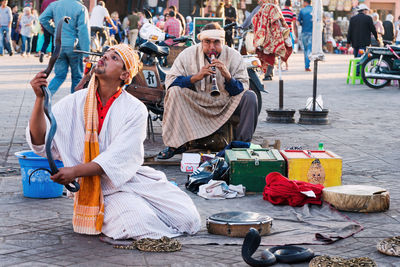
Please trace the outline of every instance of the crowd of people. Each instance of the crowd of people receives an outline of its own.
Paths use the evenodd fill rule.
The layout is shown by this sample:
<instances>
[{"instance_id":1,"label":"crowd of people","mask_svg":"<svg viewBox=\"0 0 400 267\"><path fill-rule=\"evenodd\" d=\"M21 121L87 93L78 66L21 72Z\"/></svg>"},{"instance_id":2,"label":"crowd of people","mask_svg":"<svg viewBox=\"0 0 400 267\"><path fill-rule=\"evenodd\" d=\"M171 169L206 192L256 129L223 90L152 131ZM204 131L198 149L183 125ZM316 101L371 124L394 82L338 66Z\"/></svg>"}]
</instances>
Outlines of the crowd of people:
<instances>
[{"instance_id":1,"label":"crowd of people","mask_svg":"<svg viewBox=\"0 0 400 267\"><path fill-rule=\"evenodd\" d=\"M24 57L32 54L38 57L42 63L43 58L46 53L50 55L53 48L53 36L42 24L39 19L39 12L29 6L19 7L18 5L8 6L8 0L1 0L0 15L0 26L1 30L0 39L0 56L4 55L4 49L11 56L17 53ZM107 35L118 43L125 43L135 47L138 37L138 32L142 25L150 21L149 20L145 10L141 11L135 9L121 21L118 12L114 11L110 14L103 0L98 2L89 15L90 36L98 35L102 45L106 41ZM151 18L153 23L159 28L169 34L178 37L184 35L189 35L193 33L193 21L191 16L184 17L177 10L176 6L171 6L163 11L163 15L157 15ZM49 5L57 0L44 0L41 6L40 13L41 15ZM169 46L171 41L165 42ZM52 26L54 28L54 21Z\"/></svg>"},{"instance_id":2,"label":"crowd of people","mask_svg":"<svg viewBox=\"0 0 400 267\"><path fill-rule=\"evenodd\" d=\"M143 41L139 35L140 28L150 21L161 30L173 36L178 37L185 35L192 35L194 31L193 20L191 16L184 17L178 10L176 6L170 6L155 14L149 14L147 9L141 10L135 9L121 21L118 12L114 11L110 14L103 1L99 1L89 15L90 36L99 36L100 45L103 45L108 38L112 38L113 44L124 43L134 48ZM28 6L21 9L15 5L11 8L7 7L8 0L2 0L0 11L1 34L0 35L0 55L4 54L5 49L11 57L16 52L23 56L34 54L43 62L43 58L46 53L50 54L54 45L50 45L53 35L42 24L37 11ZM309 57L312 46L312 0L303 0L303 8L296 13L293 9L291 0L286 0L284 6L280 6L280 2L275 0L258 0L259 5L251 12L239 12L232 4L232 0L224 0L219 3L214 13L210 11L204 16L209 17L219 17L224 18L225 25L234 22L242 23L242 19L250 25L254 25L253 17L265 3L278 6L276 12L286 24L281 26L281 30L287 27L291 44L286 48L286 52L300 49L304 51L305 71L311 71ZM364 50L367 45L382 46L389 43L400 44L400 16L395 23L393 15L388 14L383 22L375 11L367 9L366 15L371 17L376 33L376 37L371 29L362 39L368 40L358 44L354 44L354 34L350 33L349 29L354 27L346 16L334 19L333 12L323 12L323 48L325 52L346 53L356 54L353 49L360 47ZM266 56L268 49L264 48L264 52L256 51L262 62L265 75L263 80L272 80L274 64ZM229 46L233 45L233 29L226 29L225 43ZM56 0L44 0L41 6L40 14L44 13L46 8ZM167 39L159 45L174 45L172 39ZM360 10L358 6L354 11L354 18ZM260 35L269 35L265 33L255 33L256 38ZM287 71L289 67L287 61L283 60ZM280 59L287 59L283 52Z\"/></svg>"}]
</instances>

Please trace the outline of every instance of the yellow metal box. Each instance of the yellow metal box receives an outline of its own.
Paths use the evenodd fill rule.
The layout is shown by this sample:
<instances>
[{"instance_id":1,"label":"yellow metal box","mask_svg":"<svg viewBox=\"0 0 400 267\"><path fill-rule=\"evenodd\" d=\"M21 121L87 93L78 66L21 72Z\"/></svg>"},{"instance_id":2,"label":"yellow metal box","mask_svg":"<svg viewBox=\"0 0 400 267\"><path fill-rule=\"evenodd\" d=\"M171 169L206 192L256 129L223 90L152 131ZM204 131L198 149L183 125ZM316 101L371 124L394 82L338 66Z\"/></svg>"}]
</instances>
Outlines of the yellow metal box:
<instances>
[{"instance_id":1,"label":"yellow metal box","mask_svg":"<svg viewBox=\"0 0 400 267\"><path fill-rule=\"evenodd\" d=\"M287 163L287 177L291 180L295 180L309 182L315 184L321 184L327 187L341 185L342 167L342 158L330 151L318 150L282 150L280 151Z\"/></svg>"}]
</instances>

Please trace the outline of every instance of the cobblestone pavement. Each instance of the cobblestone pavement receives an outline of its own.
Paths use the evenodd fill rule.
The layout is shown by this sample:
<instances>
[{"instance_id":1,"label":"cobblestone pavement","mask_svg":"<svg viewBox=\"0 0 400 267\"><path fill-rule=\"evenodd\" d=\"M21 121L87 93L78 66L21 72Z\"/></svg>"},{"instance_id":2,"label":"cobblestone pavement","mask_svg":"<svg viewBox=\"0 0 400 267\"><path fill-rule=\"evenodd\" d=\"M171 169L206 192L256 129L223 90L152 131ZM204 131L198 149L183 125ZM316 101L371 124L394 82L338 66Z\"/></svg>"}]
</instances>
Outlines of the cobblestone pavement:
<instances>
[{"instance_id":1,"label":"cobblestone pavement","mask_svg":"<svg viewBox=\"0 0 400 267\"><path fill-rule=\"evenodd\" d=\"M119 250L100 242L97 237L73 234L71 222L73 201L64 197L52 199L32 199L23 197L19 165L14 153L28 148L25 141L25 129L35 97L28 83L36 72L44 68L35 57L23 58L17 55L12 57L5 56L0 58L0 148L0 266L246 266L240 255L241 246L205 245L184 245L181 251L173 253L146 253L133 250ZM263 94L263 110L260 116L254 142L259 143L266 139L272 142L276 139L280 139L283 148L298 146L315 150L320 142L324 143L325 149L331 150L343 157L343 184L364 184L381 186L389 190L391 197L391 207L387 212L369 214L344 212L348 217L359 222L364 226L364 230L352 236L329 245L305 245L319 254L334 255L347 257L370 256L381 266L400 266L400 258L388 256L378 253L375 246L378 240L400 234L400 186L398 180L400 176L400 142L399 115L400 91L398 87L392 86L379 90L374 90L362 85L346 85L346 78L349 56L339 55L326 55L326 61L319 64L318 83L318 93L323 95L324 107L329 109L330 124L323 126L308 126L297 124L267 124L265 108L278 108L278 78L276 73L273 81L264 83L270 94ZM298 54L292 56L289 62L289 71L283 72L285 92L285 108L304 109L307 97L312 96L312 73L304 72L303 56ZM166 172L168 177L176 180L179 186L183 189L186 176L180 172L176 166L156 167ZM69 92L70 78L55 96L55 102ZM205 201L189 192L200 210ZM160 125L155 127L156 140L160 140ZM309 266L305 263L295 265L277 264L274 266ZM222 200L228 209L233 200ZM161 145L155 148L153 142L153 150L158 151L162 149ZM266 247L259 247L256 257ZM212 205L213 201L207 201L208 205ZM262 197L258 195L250 197Z\"/></svg>"}]
</instances>

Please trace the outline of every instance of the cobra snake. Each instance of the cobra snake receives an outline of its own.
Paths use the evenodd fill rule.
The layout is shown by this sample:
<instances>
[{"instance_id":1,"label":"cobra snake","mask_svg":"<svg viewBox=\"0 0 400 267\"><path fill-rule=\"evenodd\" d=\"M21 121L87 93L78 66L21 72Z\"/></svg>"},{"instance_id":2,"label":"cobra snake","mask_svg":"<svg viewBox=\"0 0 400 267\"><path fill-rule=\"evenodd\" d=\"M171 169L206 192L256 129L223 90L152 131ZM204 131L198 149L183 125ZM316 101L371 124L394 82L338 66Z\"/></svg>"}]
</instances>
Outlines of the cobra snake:
<instances>
[{"instance_id":1,"label":"cobra snake","mask_svg":"<svg viewBox=\"0 0 400 267\"><path fill-rule=\"evenodd\" d=\"M44 96L44 110L45 114L49 120L51 125L49 131L45 144L45 148L48 162L49 162L50 170L43 168L39 168L32 172L29 176L29 184L31 176L37 171L42 170L49 172L52 176L58 172L58 169L53 158L51 151L51 144L57 129L57 123L51 109L51 94L49 89L45 86L41 86ZM61 50L61 37L63 22L69 23L70 17L64 16L62 20L58 23L57 28L57 34L55 40L55 46L54 51L50 59L47 67L44 72L47 78L52 70L56 61L60 54ZM66 189L72 192L77 192L80 188L79 183L75 181L72 181L73 187L69 184L65 185Z\"/></svg>"}]
</instances>

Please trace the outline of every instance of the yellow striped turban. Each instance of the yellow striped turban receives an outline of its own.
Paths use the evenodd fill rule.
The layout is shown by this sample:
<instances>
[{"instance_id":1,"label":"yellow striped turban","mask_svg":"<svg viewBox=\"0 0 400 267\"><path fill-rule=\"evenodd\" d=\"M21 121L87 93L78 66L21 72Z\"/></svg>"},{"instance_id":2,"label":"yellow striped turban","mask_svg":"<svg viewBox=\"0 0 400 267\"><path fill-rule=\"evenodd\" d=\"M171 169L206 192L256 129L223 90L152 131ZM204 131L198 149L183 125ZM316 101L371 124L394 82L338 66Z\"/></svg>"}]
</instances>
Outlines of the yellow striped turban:
<instances>
[{"instance_id":1,"label":"yellow striped turban","mask_svg":"<svg viewBox=\"0 0 400 267\"><path fill-rule=\"evenodd\" d=\"M137 74L140 69L142 65L140 61L139 57L136 51L129 46L125 44L120 44L110 47L110 50L115 50L122 59L124 63L126 69L129 73L129 78L124 81L125 85L129 85L132 81L133 77Z\"/></svg>"}]
</instances>

